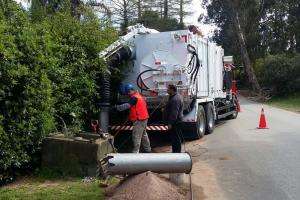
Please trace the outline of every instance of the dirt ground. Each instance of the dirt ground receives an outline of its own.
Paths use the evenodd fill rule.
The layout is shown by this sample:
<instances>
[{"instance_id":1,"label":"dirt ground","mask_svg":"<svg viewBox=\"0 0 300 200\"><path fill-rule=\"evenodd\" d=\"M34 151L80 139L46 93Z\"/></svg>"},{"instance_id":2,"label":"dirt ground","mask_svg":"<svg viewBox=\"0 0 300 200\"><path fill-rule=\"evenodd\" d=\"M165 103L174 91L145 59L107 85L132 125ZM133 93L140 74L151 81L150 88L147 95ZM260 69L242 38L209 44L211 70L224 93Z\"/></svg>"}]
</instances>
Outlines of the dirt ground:
<instances>
[{"instance_id":1,"label":"dirt ground","mask_svg":"<svg viewBox=\"0 0 300 200\"><path fill-rule=\"evenodd\" d=\"M151 200L166 200L164 199L173 200L186 200L188 196L188 191L182 189L178 187L167 179L158 174L150 172L146 172L128 177L123 181L119 184L114 187L107 188L105 192L106 198L108 200L130 200L135 199L140 200L138 199Z\"/></svg>"},{"instance_id":2,"label":"dirt ground","mask_svg":"<svg viewBox=\"0 0 300 200\"><path fill-rule=\"evenodd\" d=\"M223 192L218 184L215 171L209 164L204 161L206 160L201 158L207 151L207 149L203 147L203 143L205 142L205 138L203 139L189 142L185 142L184 149L191 154L193 161L193 166L191 174L192 180L193 199L198 200L222 200L224 196ZM166 145L164 146L157 147L153 150L156 152L171 152L171 147ZM189 176L186 175L184 179L185 185L189 185ZM230 159L229 157L223 157L219 160L225 160Z\"/></svg>"}]
</instances>

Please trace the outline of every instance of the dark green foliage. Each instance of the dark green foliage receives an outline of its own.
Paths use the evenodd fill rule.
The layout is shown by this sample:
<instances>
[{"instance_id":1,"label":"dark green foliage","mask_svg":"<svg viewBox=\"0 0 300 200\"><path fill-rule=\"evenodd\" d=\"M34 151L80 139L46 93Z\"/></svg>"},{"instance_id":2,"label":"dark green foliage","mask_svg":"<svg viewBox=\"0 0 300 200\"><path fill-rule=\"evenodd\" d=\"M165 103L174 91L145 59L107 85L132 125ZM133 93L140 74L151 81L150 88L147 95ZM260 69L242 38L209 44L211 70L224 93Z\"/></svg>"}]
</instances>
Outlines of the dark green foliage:
<instances>
[{"instance_id":1,"label":"dark green foliage","mask_svg":"<svg viewBox=\"0 0 300 200\"><path fill-rule=\"evenodd\" d=\"M275 0L266 1L244 0L236 1L228 0L230 1L217 0L209 1L205 0L203 4L207 9L207 16L199 19L207 23L214 23L220 28L215 32L214 39L218 44L223 46L226 52L233 53L238 59L239 57L240 51L237 45L237 34L233 26L233 21L229 18L232 13L228 3L232 1L239 13L241 27L244 33L249 54L252 61L256 59L261 58L268 54L274 54L298 51L299 42L300 12L300 5L299 1L293 0L273 1Z\"/></svg>"},{"instance_id":2,"label":"dark green foliage","mask_svg":"<svg viewBox=\"0 0 300 200\"><path fill-rule=\"evenodd\" d=\"M280 96L285 96L294 92L300 90L299 84L300 82L300 54L295 55L279 54L277 55L269 55L263 59L258 59L256 62L255 69L258 76L263 85L268 88L272 89L272 94Z\"/></svg>"},{"instance_id":3,"label":"dark green foliage","mask_svg":"<svg viewBox=\"0 0 300 200\"><path fill-rule=\"evenodd\" d=\"M183 25L179 23L176 19L172 18L169 18L165 19L160 17L158 12L154 11L145 11L141 17L141 18L138 23L142 23L146 27L155 29L159 31L170 31L182 29L184 27L182 27Z\"/></svg>"},{"instance_id":4,"label":"dark green foliage","mask_svg":"<svg viewBox=\"0 0 300 200\"><path fill-rule=\"evenodd\" d=\"M242 65L241 51L239 46L238 33L234 26L234 21L231 17L233 13L237 13L241 29L245 39L245 46L248 52L251 64L254 64L258 58L261 65L256 64L256 75L258 76L263 87L268 87L274 84L276 93L285 92L279 95L283 95L292 90L296 84L282 86L278 83L283 79L288 82L294 75L290 74L296 65L292 65L289 54L299 53L300 35L300 2L297 0L286 0L278 1L272 0L266 1L244 0L235 1L231 0L211 0L213 1L204 0L203 4L207 9L207 16L199 19L207 23L213 23L219 27L215 33L213 39L224 48L226 55L234 55L236 65ZM246 81L244 77L241 77L244 86ZM283 73L287 77L281 77L279 73ZM245 69L240 75L247 74ZM275 79L268 79L269 75ZM233 9L228 5L232 4ZM260 73L267 73L264 76ZM275 56L267 56L271 54ZM278 77L280 80L276 81Z\"/></svg>"},{"instance_id":5,"label":"dark green foliage","mask_svg":"<svg viewBox=\"0 0 300 200\"><path fill-rule=\"evenodd\" d=\"M37 22L32 22L28 13L20 8L16 3L10 1L6 2L0 1L1 6L0 11L0 185L18 170L32 167L39 151L41 140L51 132L59 130L64 121L68 129L77 130L82 129L90 118L88 118L96 112L95 101L99 99L97 82L97 78L102 72L105 66L98 56L99 51L113 41L117 35L112 29L103 27L94 15L87 10L80 21L75 19L69 13L58 12L48 16Z\"/></svg>"},{"instance_id":6,"label":"dark green foliage","mask_svg":"<svg viewBox=\"0 0 300 200\"><path fill-rule=\"evenodd\" d=\"M278 54L288 52L292 52L299 51L299 48L297 50L297 46L299 47L299 43L300 39L299 35L300 21L300 5L299 1L293 0L272 1L274 0L268 2L269 6L267 7L265 15L262 15L261 22L258 30L261 36L260 39L262 45L267 47L266 51L271 54Z\"/></svg>"},{"instance_id":7,"label":"dark green foliage","mask_svg":"<svg viewBox=\"0 0 300 200\"><path fill-rule=\"evenodd\" d=\"M236 10L233 11L228 2L223 0L217 0L209 1L205 0L203 3L207 10L207 16L202 18L202 21L209 23L213 23L217 25L219 29L215 31L213 38L216 42L224 48L226 54L230 55L234 55L236 63L242 63L240 55L240 48L237 37L237 32L235 28L233 23L232 16L233 12L238 12L241 28L245 36L247 48L249 55L251 60L264 56L265 46L261 45L260 41L261 37L259 30L260 22L260 16L265 13L265 9L261 10L262 6L257 1L253 0L247 0L235 1L229 0L234 6Z\"/></svg>"}]
</instances>

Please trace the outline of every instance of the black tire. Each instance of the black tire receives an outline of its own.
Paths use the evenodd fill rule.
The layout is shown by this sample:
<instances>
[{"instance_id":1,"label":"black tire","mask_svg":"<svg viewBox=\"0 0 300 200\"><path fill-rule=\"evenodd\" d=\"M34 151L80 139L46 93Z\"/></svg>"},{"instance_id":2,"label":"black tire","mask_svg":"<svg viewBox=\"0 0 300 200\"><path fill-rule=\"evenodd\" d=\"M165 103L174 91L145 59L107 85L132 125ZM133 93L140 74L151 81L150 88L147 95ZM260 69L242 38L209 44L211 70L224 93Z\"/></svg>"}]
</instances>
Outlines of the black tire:
<instances>
[{"instance_id":1,"label":"black tire","mask_svg":"<svg viewBox=\"0 0 300 200\"><path fill-rule=\"evenodd\" d=\"M210 134L214 131L215 125L214 108L214 106L210 103L209 103L205 106L206 120L206 134Z\"/></svg>"},{"instance_id":2,"label":"black tire","mask_svg":"<svg viewBox=\"0 0 300 200\"><path fill-rule=\"evenodd\" d=\"M196 126L196 130L197 136L199 139L203 137L205 135L206 125L206 116L204 108L202 105L198 105L197 119Z\"/></svg>"},{"instance_id":3,"label":"black tire","mask_svg":"<svg viewBox=\"0 0 300 200\"><path fill-rule=\"evenodd\" d=\"M234 113L228 116L229 121L231 119L236 119L238 115L238 111L236 110L234 110Z\"/></svg>"},{"instance_id":4,"label":"black tire","mask_svg":"<svg viewBox=\"0 0 300 200\"><path fill-rule=\"evenodd\" d=\"M237 110L238 101L236 96L233 96L233 101L232 99L233 103L233 109L234 113L228 116L227 119L236 119L238 115L238 108Z\"/></svg>"}]
</instances>

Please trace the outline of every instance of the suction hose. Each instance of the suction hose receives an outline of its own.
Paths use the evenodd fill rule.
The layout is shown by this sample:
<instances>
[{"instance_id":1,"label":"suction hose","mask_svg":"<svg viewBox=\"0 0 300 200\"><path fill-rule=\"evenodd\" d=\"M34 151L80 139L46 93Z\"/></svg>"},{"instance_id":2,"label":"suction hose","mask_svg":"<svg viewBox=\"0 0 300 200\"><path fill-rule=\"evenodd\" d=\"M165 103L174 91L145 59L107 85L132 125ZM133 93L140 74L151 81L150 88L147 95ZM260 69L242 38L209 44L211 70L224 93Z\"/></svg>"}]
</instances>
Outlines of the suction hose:
<instances>
[{"instance_id":1,"label":"suction hose","mask_svg":"<svg viewBox=\"0 0 300 200\"><path fill-rule=\"evenodd\" d=\"M110 101L110 73L108 72L104 72L103 74L100 82L101 86L100 95L101 93L101 101L99 105L100 105L100 114L99 118L100 126L102 130L104 133L108 133L109 119Z\"/></svg>"},{"instance_id":2,"label":"suction hose","mask_svg":"<svg viewBox=\"0 0 300 200\"><path fill-rule=\"evenodd\" d=\"M100 126L102 130L104 133L108 133L109 121L110 100L110 69L114 68L118 68L122 62L129 60L132 56L132 52L130 48L128 47L123 47L117 51L110 57L109 58L107 62L108 66L108 71L104 72L102 75L100 82L100 88L101 100L99 104L100 110L100 114L99 118Z\"/></svg>"}]
</instances>

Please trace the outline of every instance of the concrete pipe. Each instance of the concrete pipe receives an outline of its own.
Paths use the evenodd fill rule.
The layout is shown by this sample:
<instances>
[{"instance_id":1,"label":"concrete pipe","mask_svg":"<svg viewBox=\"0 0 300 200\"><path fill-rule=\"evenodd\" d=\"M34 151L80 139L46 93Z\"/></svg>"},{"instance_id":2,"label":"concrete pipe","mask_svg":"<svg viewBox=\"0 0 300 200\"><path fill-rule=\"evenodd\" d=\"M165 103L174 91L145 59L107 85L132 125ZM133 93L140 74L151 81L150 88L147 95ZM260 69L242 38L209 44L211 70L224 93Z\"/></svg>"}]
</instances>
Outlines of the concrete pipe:
<instances>
[{"instance_id":1,"label":"concrete pipe","mask_svg":"<svg viewBox=\"0 0 300 200\"><path fill-rule=\"evenodd\" d=\"M187 153L127 153L121 153L119 154L109 154L107 157L107 163L104 167L105 171L109 174L113 175L130 174L136 174L148 171L151 171L157 173L190 173L192 169L192 160L191 156Z\"/></svg>"}]
</instances>

